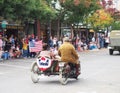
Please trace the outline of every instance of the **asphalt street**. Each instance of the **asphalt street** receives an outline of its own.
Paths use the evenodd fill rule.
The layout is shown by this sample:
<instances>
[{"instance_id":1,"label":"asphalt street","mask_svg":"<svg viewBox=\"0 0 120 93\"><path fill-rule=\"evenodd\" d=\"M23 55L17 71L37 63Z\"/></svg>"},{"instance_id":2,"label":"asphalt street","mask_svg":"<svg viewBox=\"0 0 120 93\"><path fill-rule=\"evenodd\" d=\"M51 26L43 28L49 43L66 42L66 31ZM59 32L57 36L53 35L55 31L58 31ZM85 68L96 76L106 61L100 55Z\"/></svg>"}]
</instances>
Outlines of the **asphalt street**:
<instances>
[{"instance_id":1,"label":"asphalt street","mask_svg":"<svg viewBox=\"0 0 120 93\"><path fill-rule=\"evenodd\" d=\"M36 84L33 83L31 79L30 72L31 63L37 60L32 58L26 59L13 59L7 60L3 62L0 62L0 93L120 93L120 55L116 51L113 56L109 55L109 54L107 49L103 49L101 50L95 50L91 51L79 52L80 59L81 63L81 69L82 74L79 76L78 80L70 79L69 78L69 82L65 85L61 85L59 81L59 77L57 76L49 76L51 77L44 76L40 76L40 79L38 83Z\"/></svg>"}]
</instances>

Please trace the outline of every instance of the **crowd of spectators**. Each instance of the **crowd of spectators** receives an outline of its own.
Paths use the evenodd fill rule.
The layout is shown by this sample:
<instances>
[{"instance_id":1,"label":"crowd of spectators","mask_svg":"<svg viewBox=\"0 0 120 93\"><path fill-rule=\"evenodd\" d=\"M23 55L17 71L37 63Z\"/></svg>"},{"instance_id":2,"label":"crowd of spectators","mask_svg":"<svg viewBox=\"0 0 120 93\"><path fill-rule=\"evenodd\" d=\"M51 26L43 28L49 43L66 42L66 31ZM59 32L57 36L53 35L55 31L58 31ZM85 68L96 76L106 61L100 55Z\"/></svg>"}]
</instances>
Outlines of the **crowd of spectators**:
<instances>
[{"instance_id":1,"label":"crowd of spectators","mask_svg":"<svg viewBox=\"0 0 120 93\"><path fill-rule=\"evenodd\" d=\"M5 59L6 60L12 58L31 58L36 56L36 53L32 52L29 51L29 46L31 43L29 42L33 41L37 41L38 39L36 36L35 38L33 34L31 35L25 36L24 38L20 39L12 35L10 37L4 36L6 37L2 37L2 35L0 35L0 59Z\"/></svg>"},{"instance_id":2,"label":"crowd of spectators","mask_svg":"<svg viewBox=\"0 0 120 93\"><path fill-rule=\"evenodd\" d=\"M34 36L33 34L31 35L26 35L24 38L20 39L12 35L10 37L4 36L6 37L2 37L2 35L0 35L0 60L4 59L5 60L12 58L12 59L17 58L32 58L36 57L37 53L35 52L30 52L29 50L29 46L32 46L32 42L38 41L39 40L37 36ZM108 37L103 34L99 34L96 38L96 36L94 36L90 39L89 40L89 41L84 38L80 39L82 38L77 37L73 39L71 39L71 42L74 46L77 51L80 52L87 50L92 50L96 49L107 48L107 47L109 43L109 37ZM51 36L48 41L47 43L49 47L49 50L55 51L55 50L59 48L59 47L64 41L64 36L63 38L59 38L59 39L55 36L53 37Z\"/></svg>"}]
</instances>

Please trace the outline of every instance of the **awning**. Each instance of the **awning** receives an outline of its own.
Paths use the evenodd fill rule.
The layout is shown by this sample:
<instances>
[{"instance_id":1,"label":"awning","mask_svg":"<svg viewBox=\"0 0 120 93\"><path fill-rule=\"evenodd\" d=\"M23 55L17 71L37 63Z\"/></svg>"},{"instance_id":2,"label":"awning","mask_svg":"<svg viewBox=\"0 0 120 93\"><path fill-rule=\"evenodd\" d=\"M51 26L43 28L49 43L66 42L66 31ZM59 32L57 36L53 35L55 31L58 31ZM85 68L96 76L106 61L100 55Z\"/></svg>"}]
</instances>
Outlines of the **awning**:
<instances>
[{"instance_id":1,"label":"awning","mask_svg":"<svg viewBox=\"0 0 120 93\"><path fill-rule=\"evenodd\" d=\"M6 28L7 29L19 29L23 30L25 28L23 26L17 25L12 25L8 24Z\"/></svg>"}]
</instances>

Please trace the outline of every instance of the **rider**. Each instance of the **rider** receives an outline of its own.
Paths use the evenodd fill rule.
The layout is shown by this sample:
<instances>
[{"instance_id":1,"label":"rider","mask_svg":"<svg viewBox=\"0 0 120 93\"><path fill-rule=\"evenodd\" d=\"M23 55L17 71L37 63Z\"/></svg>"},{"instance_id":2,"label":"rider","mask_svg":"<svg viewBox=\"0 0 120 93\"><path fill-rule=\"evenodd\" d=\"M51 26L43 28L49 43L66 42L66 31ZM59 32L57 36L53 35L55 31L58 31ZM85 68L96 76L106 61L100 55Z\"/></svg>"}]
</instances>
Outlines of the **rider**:
<instances>
[{"instance_id":1,"label":"rider","mask_svg":"<svg viewBox=\"0 0 120 93\"><path fill-rule=\"evenodd\" d=\"M70 40L67 36L66 38L65 36L63 44L59 47L58 52L59 56L61 57L61 61L68 62L75 64L76 64L76 70L77 68L76 74L79 75L80 73L79 69L80 65L79 61L79 57L74 47L70 42Z\"/></svg>"}]
</instances>

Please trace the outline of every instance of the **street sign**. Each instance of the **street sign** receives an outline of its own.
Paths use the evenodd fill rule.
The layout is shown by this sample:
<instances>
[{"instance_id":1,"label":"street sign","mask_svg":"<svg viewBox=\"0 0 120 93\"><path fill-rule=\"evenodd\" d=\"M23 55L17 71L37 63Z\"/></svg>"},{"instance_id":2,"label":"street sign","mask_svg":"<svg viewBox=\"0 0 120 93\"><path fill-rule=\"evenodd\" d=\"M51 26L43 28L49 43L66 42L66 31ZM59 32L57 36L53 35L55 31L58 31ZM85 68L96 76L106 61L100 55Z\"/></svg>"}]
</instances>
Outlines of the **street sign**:
<instances>
[{"instance_id":1,"label":"street sign","mask_svg":"<svg viewBox=\"0 0 120 93\"><path fill-rule=\"evenodd\" d=\"M1 27L4 28L6 28L7 23L8 25L7 21L2 21Z\"/></svg>"}]
</instances>

